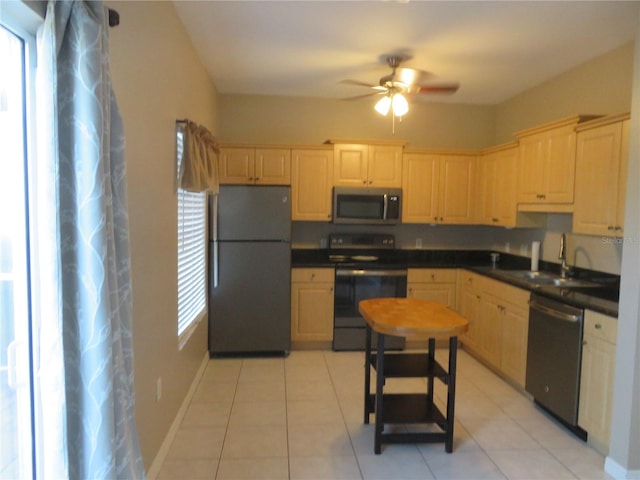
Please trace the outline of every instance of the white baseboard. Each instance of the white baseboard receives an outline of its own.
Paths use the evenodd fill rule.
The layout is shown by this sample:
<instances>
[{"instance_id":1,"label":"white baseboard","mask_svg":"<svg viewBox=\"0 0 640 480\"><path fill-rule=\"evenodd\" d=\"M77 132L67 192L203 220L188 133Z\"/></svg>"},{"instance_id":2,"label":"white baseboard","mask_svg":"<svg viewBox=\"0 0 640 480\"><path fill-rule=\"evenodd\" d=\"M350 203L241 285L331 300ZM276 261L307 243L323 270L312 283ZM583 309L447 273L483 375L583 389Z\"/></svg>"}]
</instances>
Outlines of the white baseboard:
<instances>
[{"instance_id":1,"label":"white baseboard","mask_svg":"<svg viewBox=\"0 0 640 480\"><path fill-rule=\"evenodd\" d=\"M156 480L162 466L177 432L182 422L192 398L204 372L209 359L209 352L207 351L203 360L180 407L162 444L147 473L147 480Z\"/></svg>"},{"instance_id":2,"label":"white baseboard","mask_svg":"<svg viewBox=\"0 0 640 480\"><path fill-rule=\"evenodd\" d=\"M607 473L617 480L640 480L640 470L628 470L620 465L614 460L611 457L607 456L605 462L604 469L606 473Z\"/></svg>"}]
</instances>

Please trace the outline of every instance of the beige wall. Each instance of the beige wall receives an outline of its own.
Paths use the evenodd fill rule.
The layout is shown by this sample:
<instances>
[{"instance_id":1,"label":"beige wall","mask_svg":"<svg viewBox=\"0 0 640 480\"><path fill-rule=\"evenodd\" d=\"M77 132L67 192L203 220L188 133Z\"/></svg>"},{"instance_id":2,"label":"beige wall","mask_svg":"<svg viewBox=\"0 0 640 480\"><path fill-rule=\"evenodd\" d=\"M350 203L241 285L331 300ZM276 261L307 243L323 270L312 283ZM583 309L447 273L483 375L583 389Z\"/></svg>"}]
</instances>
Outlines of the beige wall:
<instances>
[{"instance_id":1,"label":"beige wall","mask_svg":"<svg viewBox=\"0 0 640 480\"><path fill-rule=\"evenodd\" d=\"M492 144L494 136L494 108L489 106L460 105L439 103L413 103L403 123L396 123L396 134L392 135L392 118L378 115L373 108L376 99L370 98L353 101L308 98L220 95L221 140L226 142L320 144L331 138L372 139L395 139L409 141L408 147L458 148L481 148Z\"/></svg>"},{"instance_id":2,"label":"beige wall","mask_svg":"<svg viewBox=\"0 0 640 480\"><path fill-rule=\"evenodd\" d=\"M633 62L634 46L631 42L623 46L566 72L540 85L526 91L496 106L496 122L495 143L501 143L513 140L512 133L524 129L547 122L579 114L614 114L630 111L633 70Z\"/></svg>"},{"instance_id":3,"label":"beige wall","mask_svg":"<svg viewBox=\"0 0 640 480\"><path fill-rule=\"evenodd\" d=\"M175 120L187 117L206 126L215 133L218 129L216 90L198 58L170 2L108 2L121 14L120 26L110 30L110 58L114 87L125 125L132 263L136 420L145 465L148 469L157 453L207 351L207 322L201 323L185 347L179 351L177 335L176 260L177 242L176 235L177 201L173 189L175 146ZM162 399L156 403L156 380L162 376Z\"/></svg>"}]
</instances>

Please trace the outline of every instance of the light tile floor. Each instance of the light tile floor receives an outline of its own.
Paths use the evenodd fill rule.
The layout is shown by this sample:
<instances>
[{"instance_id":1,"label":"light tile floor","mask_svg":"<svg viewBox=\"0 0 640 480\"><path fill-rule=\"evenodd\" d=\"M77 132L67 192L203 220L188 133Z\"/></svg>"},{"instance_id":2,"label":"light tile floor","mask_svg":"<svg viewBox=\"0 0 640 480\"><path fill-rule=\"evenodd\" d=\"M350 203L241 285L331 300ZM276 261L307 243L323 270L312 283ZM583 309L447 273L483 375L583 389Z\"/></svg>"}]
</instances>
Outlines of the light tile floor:
<instances>
[{"instance_id":1,"label":"light tile floor","mask_svg":"<svg viewBox=\"0 0 640 480\"><path fill-rule=\"evenodd\" d=\"M604 457L558 425L527 398L460 349L458 359L454 453L446 454L442 444L384 445L381 456L373 453L373 424L363 425L363 374L364 356L363 352L293 351L287 358L210 359L158 477L163 480L234 479L289 479L293 480L368 479L514 479L610 479L603 469ZM387 379L386 391L425 391L425 381L421 379ZM445 403L445 388L436 380L436 400L442 407ZM437 357L446 363L446 350L438 350Z\"/></svg>"}]
</instances>

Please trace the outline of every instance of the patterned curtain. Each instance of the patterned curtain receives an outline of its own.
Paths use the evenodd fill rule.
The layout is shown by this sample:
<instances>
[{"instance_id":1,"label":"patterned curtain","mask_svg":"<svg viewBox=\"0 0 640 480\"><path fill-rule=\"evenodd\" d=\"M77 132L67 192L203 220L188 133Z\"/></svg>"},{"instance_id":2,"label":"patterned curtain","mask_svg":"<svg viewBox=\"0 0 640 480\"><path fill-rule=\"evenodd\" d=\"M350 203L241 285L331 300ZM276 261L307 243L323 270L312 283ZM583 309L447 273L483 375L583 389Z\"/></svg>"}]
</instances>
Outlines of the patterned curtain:
<instances>
[{"instance_id":1,"label":"patterned curtain","mask_svg":"<svg viewBox=\"0 0 640 480\"><path fill-rule=\"evenodd\" d=\"M134 418L134 401L130 266L123 128L109 74L107 10L100 1L59 1L49 1L44 24L38 36L38 110L37 221L42 234L49 237L39 247L41 309L37 337L40 356L37 364L39 396L43 425L44 478L97 479L139 479L145 477Z\"/></svg>"}]
</instances>

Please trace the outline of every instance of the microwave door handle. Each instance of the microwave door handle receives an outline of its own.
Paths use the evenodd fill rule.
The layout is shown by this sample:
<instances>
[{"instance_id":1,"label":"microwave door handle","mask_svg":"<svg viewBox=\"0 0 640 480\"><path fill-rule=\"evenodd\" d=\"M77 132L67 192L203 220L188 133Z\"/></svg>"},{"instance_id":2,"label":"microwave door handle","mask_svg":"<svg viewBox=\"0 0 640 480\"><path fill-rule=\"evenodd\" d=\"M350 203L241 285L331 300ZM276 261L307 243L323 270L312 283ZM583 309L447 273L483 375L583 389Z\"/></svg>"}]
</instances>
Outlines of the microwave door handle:
<instances>
[{"instance_id":1,"label":"microwave door handle","mask_svg":"<svg viewBox=\"0 0 640 480\"><path fill-rule=\"evenodd\" d=\"M383 220L387 220L388 212L388 194L385 193L383 196Z\"/></svg>"}]
</instances>

